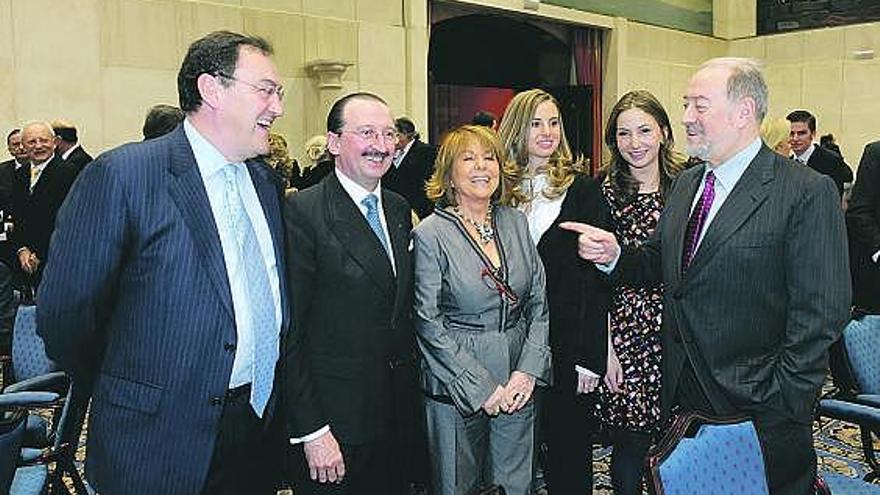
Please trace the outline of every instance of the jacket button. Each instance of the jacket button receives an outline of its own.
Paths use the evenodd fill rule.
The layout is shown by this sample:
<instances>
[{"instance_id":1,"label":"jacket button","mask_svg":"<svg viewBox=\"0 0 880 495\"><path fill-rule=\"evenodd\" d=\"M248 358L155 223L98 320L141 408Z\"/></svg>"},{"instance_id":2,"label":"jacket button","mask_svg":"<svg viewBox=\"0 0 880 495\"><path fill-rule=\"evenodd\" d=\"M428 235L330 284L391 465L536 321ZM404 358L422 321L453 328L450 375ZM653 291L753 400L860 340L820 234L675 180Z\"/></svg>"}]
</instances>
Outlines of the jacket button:
<instances>
[{"instance_id":1,"label":"jacket button","mask_svg":"<svg viewBox=\"0 0 880 495\"><path fill-rule=\"evenodd\" d=\"M223 347L225 351L229 352L233 352L236 348L236 346L234 343L228 342L226 343L225 343Z\"/></svg>"},{"instance_id":2,"label":"jacket button","mask_svg":"<svg viewBox=\"0 0 880 495\"><path fill-rule=\"evenodd\" d=\"M217 396L215 396L210 399L210 404L213 406L218 406L222 405L224 401L223 397Z\"/></svg>"}]
</instances>

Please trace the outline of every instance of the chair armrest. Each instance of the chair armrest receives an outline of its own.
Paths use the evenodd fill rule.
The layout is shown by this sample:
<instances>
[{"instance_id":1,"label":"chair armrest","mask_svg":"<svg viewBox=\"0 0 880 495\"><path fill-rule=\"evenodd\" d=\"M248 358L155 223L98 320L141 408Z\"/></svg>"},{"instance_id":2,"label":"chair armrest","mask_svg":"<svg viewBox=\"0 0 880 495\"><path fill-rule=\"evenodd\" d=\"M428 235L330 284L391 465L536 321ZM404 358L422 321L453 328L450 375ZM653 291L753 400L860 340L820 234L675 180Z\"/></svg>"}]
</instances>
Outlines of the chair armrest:
<instances>
[{"instance_id":1,"label":"chair armrest","mask_svg":"<svg viewBox=\"0 0 880 495\"><path fill-rule=\"evenodd\" d=\"M50 392L25 391L23 392L16 392L0 394L0 408L5 407L44 407L53 405L60 397L58 393Z\"/></svg>"},{"instance_id":2,"label":"chair armrest","mask_svg":"<svg viewBox=\"0 0 880 495\"><path fill-rule=\"evenodd\" d=\"M69 380L65 372L61 371L56 371L17 382L10 385L4 389L4 393L27 391L48 391L60 393L65 392L69 384Z\"/></svg>"},{"instance_id":3,"label":"chair armrest","mask_svg":"<svg viewBox=\"0 0 880 495\"><path fill-rule=\"evenodd\" d=\"M872 407L880 408L880 395L872 394L858 394L851 400L857 403Z\"/></svg>"},{"instance_id":4,"label":"chair armrest","mask_svg":"<svg viewBox=\"0 0 880 495\"><path fill-rule=\"evenodd\" d=\"M819 410L820 415L868 427L872 429L880 429L880 408L873 407L858 403L833 399L824 399L820 401Z\"/></svg>"}]
</instances>

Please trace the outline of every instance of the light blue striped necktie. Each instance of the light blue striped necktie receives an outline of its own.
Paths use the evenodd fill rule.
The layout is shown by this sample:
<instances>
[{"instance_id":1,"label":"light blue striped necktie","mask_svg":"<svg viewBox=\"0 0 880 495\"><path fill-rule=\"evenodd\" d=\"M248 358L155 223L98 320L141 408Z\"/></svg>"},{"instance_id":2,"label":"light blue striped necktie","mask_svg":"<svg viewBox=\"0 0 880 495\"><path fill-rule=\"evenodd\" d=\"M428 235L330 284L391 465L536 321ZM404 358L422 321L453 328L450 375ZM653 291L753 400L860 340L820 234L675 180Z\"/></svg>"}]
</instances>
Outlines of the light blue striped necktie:
<instances>
[{"instance_id":1,"label":"light blue striped necktie","mask_svg":"<svg viewBox=\"0 0 880 495\"><path fill-rule=\"evenodd\" d=\"M378 199L376 195L371 193L366 196L361 202L367 209L366 218L371 228L380 241L387 254L391 255L387 242L385 234L379 217L378 204Z\"/></svg>"},{"instance_id":2,"label":"light blue striped necktie","mask_svg":"<svg viewBox=\"0 0 880 495\"><path fill-rule=\"evenodd\" d=\"M265 261L260 249L256 232L246 210L240 194L240 175L247 171L233 164L227 164L224 169L226 182L225 199L230 230L234 234L242 268L240 272L245 278L246 290L251 316L250 323L253 345L252 349L242 349L242 352L252 351L251 386L250 403L258 417L262 417L272 391L275 367L279 354L279 326L276 320L275 308Z\"/></svg>"}]
</instances>

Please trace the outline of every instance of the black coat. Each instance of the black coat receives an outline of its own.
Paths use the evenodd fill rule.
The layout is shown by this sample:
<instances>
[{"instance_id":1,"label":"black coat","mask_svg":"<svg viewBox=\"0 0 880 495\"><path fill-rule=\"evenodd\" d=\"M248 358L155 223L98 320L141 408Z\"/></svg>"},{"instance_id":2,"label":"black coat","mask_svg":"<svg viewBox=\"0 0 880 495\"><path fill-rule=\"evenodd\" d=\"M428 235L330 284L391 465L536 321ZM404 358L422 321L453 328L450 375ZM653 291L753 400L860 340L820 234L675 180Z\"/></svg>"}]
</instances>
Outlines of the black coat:
<instances>
[{"instance_id":1,"label":"black coat","mask_svg":"<svg viewBox=\"0 0 880 495\"><path fill-rule=\"evenodd\" d=\"M853 305L859 310L873 314L880 314L880 263L872 261L871 256L880 250L880 140L866 145L858 170L857 180L853 188L846 215L848 234L850 243L851 265L853 280Z\"/></svg>"},{"instance_id":2,"label":"black coat","mask_svg":"<svg viewBox=\"0 0 880 495\"><path fill-rule=\"evenodd\" d=\"M415 140L399 165L390 167L382 179L382 185L404 197L420 219L429 215L433 210L433 203L426 198L425 183L433 173L437 150L435 146Z\"/></svg>"}]
</instances>

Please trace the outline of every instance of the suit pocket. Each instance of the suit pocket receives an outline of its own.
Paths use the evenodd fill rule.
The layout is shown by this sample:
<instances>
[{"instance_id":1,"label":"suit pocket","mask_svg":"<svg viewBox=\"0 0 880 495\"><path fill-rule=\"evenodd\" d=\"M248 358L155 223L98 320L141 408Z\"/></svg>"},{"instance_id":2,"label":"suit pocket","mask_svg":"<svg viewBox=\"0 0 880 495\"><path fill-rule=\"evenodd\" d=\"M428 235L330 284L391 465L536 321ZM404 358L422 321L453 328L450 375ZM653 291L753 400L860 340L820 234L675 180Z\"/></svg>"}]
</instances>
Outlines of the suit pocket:
<instances>
[{"instance_id":1,"label":"suit pocket","mask_svg":"<svg viewBox=\"0 0 880 495\"><path fill-rule=\"evenodd\" d=\"M473 323L447 317L445 320L445 327L450 330L466 331L473 332L480 332L484 331L485 327L483 324Z\"/></svg>"},{"instance_id":2,"label":"suit pocket","mask_svg":"<svg viewBox=\"0 0 880 495\"><path fill-rule=\"evenodd\" d=\"M106 402L124 408L154 415L158 410L163 392L163 388L153 385L129 380L107 374L101 373L98 379L94 396L96 400Z\"/></svg>"}]
</instances>

